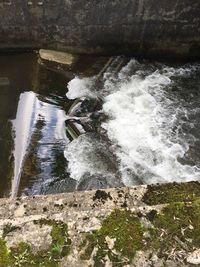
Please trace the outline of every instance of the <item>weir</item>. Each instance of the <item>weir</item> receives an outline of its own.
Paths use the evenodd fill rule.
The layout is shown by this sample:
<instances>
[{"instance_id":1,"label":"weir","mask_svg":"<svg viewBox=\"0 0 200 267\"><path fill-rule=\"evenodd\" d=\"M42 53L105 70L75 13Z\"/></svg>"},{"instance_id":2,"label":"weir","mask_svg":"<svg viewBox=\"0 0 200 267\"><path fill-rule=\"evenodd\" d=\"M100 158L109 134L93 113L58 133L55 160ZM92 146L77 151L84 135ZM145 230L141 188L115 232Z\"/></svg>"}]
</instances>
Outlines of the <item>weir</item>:
<instances>
[{"instance_id":1,"label":"weir","mask_svg":"<svg viewBox=\"0 0 200 267\"><path fill-rule=\"evenodd\" d=\"M200 65L191 61L200 59L200 2L196 0L173 1L169 0L132 0L128 1L68 0L29 1L25 0L2 0L0 4L0 52L33 50L43 48L39 53L38 64L32 58L27 66L20 57L12 64L7 64L8 56L0 58L0 114L1 118L0 137L0 196L11 196L11 198L0 198L0 267L28 266L57 267L150 267L171 266L191 267L200 265L200 155L198 150L200 137L199 130L199 81ZM143 60L145 58L167 60L180 59L191 63L161 63Z\"/></svg>"}]
</instances>

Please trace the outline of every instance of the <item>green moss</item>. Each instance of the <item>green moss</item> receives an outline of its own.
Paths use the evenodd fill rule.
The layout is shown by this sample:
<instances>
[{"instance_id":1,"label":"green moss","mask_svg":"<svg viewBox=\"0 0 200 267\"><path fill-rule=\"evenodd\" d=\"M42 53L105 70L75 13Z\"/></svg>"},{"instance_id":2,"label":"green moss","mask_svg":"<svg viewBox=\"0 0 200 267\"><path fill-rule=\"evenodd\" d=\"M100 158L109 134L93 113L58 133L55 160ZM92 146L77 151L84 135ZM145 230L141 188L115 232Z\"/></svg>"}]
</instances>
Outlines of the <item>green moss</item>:
<instances>
[{"instance_id":1,"label":"green moss","mask_svg":"<svg viewBox=\"0 0 200 267\"><path fill-rule=\"evenodd\" d=\"M151 233L151 247L159 250L161 254L166 253L173 247L183 249L190 250L192 251L194 247L200 247L200 200L195 201L190 203L173 203L164 208L161 213L156 215L153 223L155 228Z\"/></svg>"},{"instance_id":2,"label":"green moss","mask_svg":"<svg viewBox=\"0 0 200 267\"><path fill-rule=\"evenodd\" d=\"M154 205L167 203L178 202L187 201L191 201L195 199L200 196L200 183L196 182L191 182L187 183L183 183L177 184L178 183L166 184L154 185L148 186L148 190L147 191L144 195L143 200L146 204L150 205Z\"/></svg>"},{"instance_id":3,"label":"green moss","mask_svg":"<svg viewBox=\"0 0 200 267\"><path fill-rule=\"evenodd\" d=\"M2 239L0 237L0 265L1 267L5 267L9 266L10 260L10 256L9 251L6 245L6 242Z\"/></svg>"},{"instance_id":4,"label":"green moss","mask_svg":"<svg viewBox=\"0 0 200 267\"><path fill-rule=\"evenodd\" d=\"M143 238L143 229L138 218L130 211L119 210L115 210L103 221L102 226L99 230L95 231L87 236L82 245L84 247L85 245L85 250L81 258L84 259L89 259L94 249L97 248L96 256L95 254L94 258L95 266L101 267L105 265L105 256L108 256L112 262L113 266L123 266L129 263L135 255L136 251L143 247L142 236ZM106 241L107 236L112 239L115 239L114 245L113 249L109 249L109 247Z\"/></svg>"},{"instance_id":5,"label":"green moss","mask_svg":"<svg viewBox=\"0 0 200 267\"><path fill-rule=\"evenodd\" d=\"M81 245L81 250L84 251L81 257L82 260L89 260L92 255L96 267L105 266L106 257L108 257L114 266L123 266L130 263L134 257L137 250L144 250L149 249L156 252L158 256L166 260L172 250L177 251L181 250L192 251L196 248L200 248L200 197L191 202L183 202L171 203L167 206L159 213L154 210L146 215L147 219L151 219L152 227L148 228L144 228L137 217L129 211L124 211L116 210L113 212L104 220L100 229L87 235L84 241ZM113 249L110 249L106 241L107 236L115 241ZM144 231L150 234L144 235Z\"/></svg>"},{"instance_id":6,"label":"green moss","mask_svg":"<svg viewBox=\"0 0 200 267\"><path fill-rule=\"evenodd\" d=\"M9 251L7 247L4 239L0 239L0 266L3 267L59 267L59 262L63 257L68 255L70 250L71 241L68 236L67 229L67 225L63 223L52 220L41 220L36 222L40 224L41 226L45 224L52 226L51 234L52 242L48 250L42 251L37 252L39 253L34 254L31 249L30 245L24 242L20 242L17 247L12 247ZM11 225L5 229L12 229Z\"/></svg>"},{"instance_id":7,"label":"green moss","mask_svg":"<svg viewBox=\"0 0 200 267\"><path fill-rule=\"evenodd\" d=\"M17 247L11 249L10 258L10 260L12 264L11 266L15 267L37 267L35 266L42 267L58 267L58 261L54 258L52 256L51 251L43 251L36 253L38 254L33 254L30 245L24 242L20 242Z\"/></svg>"},{"instance_id":8,"label":"green moss","mask_svg":"<svg viewBox=\"0 0 200 267\"><path fill-rule=\"evenodd\" d=\"M44 225L49 225L52 227L51 236L52 238L51 251L54 258L58 258L66 256L69 254L71 245L71 241L69 238L68 233L68 229L67 225L62 222L53 220L48 220L44 219L39 221L40 225L46 224Z\"/></svg>"}]
</instances>

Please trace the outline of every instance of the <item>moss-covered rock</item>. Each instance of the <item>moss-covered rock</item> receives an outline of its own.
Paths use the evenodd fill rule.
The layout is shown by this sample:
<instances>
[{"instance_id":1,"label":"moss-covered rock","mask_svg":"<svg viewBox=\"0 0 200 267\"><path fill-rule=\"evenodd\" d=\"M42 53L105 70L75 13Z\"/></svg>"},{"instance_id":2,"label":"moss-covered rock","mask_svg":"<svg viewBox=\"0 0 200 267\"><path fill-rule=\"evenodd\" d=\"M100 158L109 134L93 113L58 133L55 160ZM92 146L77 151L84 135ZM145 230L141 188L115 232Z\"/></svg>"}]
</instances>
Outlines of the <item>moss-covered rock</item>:
<instances>
[{"instance_id":1,"label":"moss-covered rock","mask_svg":"<svg viewBox=\"0 0 200 267\"><path fill-rule=\"evenodd\" d=\"M51 236L52 238L52 243L50 248L53 258L59 258L67 256L69 254L71 245L71 241L68 235L68 229L67 225L60 221L60 222L55 221L53 220L49 220L43 219L39 221L40 226L41 225L44 225L43 224L52 226Z\"/></svg>"},{"instance_id":2,"label":"moss-covered rock","mask_svg":"<svg viewBox=\"0 0 200 267\"><path fill-rule=\"evenodd\" d=\"M1 267L5 267L9 266L10 260L10 254L8 248L7 248L5 240L4 241L1 237L0 239L0 265Z\"/></svg>"},{"instance_id":3,"label":"moss-covered rock","mask_svg":"<svg viewBox=\"0 0 200 267\"><path fill-rule=\"evenodd\" d=\"M156 205L175 202L190 201L194 200L195 199L200 196L200 183L198 182L191 182L187 183L175 183L169 184L149 185L147 188L147 192L144 194L143 199L144 202L149 205Z\"/></svg>"},{"instance_id":4,"label":"moss-covered rock","mask_svg":"<svg viewBox=\"0 0 200 267\"><path fill-rule=\"evenodd\" d=\"M31 247L28 243L21 242L16 246L8 249L6 242L2 237L0 240L0 266L3 267L58 267L61 259L69 254L70 249L71 241L68 236L67 229L67 225L63 223L52 220L41 220L34 222L40 225L46 224L51 226L52 228L51 232L52 242L48 250L38 252L34 254ZM8 229L11 229L10 225ZM5 237L5 232L4 235Z\"/></svg>"},{"instance_id":5,"label":"moss-covered rock","mask_svg":"<svg viewBox=\"0 0 200 267\"><path fill-rule=\"evenodd\" d=\"M183 249L187 251L192 251L194 247L200 247L200 200L195 200L197 201L185 203L181 202L177 203L172 203L163 209L161 213L156 215L153 221L154 229L152 232L152 241L151 245L154 249L158 249L162 254L168 254L169 250L173 247L177 250L178 249Z\"/></svg>"},{"instance_id":6,"label":"moss-covered rock","mask_svg":"<svg viewBox=\"0 0 200 267\"><path fill-rule=\"evenodd\" d=\"M134 258L137 251L151 251L153 255L157 255L158 259L165 262L169 257L173 251L176 265L182 264L186 264L185 259L190 252L200 247L200 197L191 202L181 202L171 203L166 206L159 212L154 209L147 213L142 213L139 215L127 210L114 210L102 223L101 228L87 235L84 241L81 245L82 254L81 257L82 260L94 259L94 266L98 267L105 266L106 261L111 261L113 266L124 266L131 263ZM149 222L142 226L146 219ZM179 255L182 250L182 256ZM149 259L149 264L151 263L151 259Z\"/></svg>"},{"instance_id":7,"label":"moss-covered rock","mask_svg":"<svg viewBox=\"0 0 200 267\"><path fill-rule=\"evenodd\" d=\"M81 257L81 258L85 260L89 259L95 250L94 257L94 266L100 267L105 265L106 258L107 256L114 266L123 266L126 264L130 263L136 252L143 247L143 228L139 220L132 212L124 210L115 210L103 221L102 226L99 230L95 231L87 236L82 246L85 246L85 250ZM108 243L110 239L112 245Z\"/></svg>"}]
</instances>

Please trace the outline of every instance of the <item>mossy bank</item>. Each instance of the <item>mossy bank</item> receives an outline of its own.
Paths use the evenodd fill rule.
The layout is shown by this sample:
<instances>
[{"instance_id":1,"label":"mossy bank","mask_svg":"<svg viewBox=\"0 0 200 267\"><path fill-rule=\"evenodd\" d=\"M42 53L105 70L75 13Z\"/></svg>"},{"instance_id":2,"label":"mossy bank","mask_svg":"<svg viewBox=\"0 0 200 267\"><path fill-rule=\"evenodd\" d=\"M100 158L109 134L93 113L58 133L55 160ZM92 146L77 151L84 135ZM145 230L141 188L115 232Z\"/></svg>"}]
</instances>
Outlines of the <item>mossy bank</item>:
<instances>
[{"instance_id":1,"label":"mossy bank","mask_svg":"<svg viewBox=\"0 0 200 267\"><path fill-rule=\"evenodd\" d=\"M169 184L167 192L167 185L159 185L152 187L144 186L72 193L49 196L22 198L14 200L6 199L0 200L0 267L31 266L61 267L74 266L118 266L149 266L198 266L200 262L200 207L199 184L195 182L187 184ZM164 199L159 198L164 190Z\"/></svg>"}]
</instances>

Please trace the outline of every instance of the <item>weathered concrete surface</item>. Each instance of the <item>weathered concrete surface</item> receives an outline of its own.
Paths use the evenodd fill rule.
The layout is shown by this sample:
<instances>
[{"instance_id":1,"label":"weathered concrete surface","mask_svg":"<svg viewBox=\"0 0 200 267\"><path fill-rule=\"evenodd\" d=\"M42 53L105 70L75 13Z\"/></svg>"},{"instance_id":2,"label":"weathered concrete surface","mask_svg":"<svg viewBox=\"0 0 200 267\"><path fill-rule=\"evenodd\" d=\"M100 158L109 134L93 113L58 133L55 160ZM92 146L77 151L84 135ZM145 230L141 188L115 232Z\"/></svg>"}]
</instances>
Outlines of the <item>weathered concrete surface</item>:
<instances>
[{"instance_id":1,"label":"weathered concrete surface","mask_svg":"<svg viewBox=\"0 0 200 267\"><path fill-rule=\"evenodd\" d=\"M73 65L71 64L75 64L76 60L77 60L75 56L69 53L57 51L50 50L40 49L39 54L40 58L45 61L55 62L59 64L62 64L70 66L69 67Z\"/></svg>"},{"instance_id":2,"label":"weathered concrete surface","mask_svg":"<svg viewBox=\"0 0 200 267\"><path fill-rule=\"evenodd\" d=\"M99 54L113 54L126 53L134 55L145 56L163 57L167 58L172 57L187 58L200 58L200 4L199 0L183 0L179 1L167 0L130 0L126 1L114 0L107 1L101 0L59 0L35 1L23 0L4 0L0 2L0 48L4 49L7 48L39 48L43 47L48 48L71 51L76 53Z\"/></svg>"},{"instance_id":3,"label":"weathered concrete surface","mask_svg":"<svg viewBox=\"0 0 200 267\"><path fill-rule=\"evenodd\" d=\"M18 259L22 260L20 266L36 266L38 253L45 252L40 259L41 266L71 266L75 267L90 266L149 266L199 266L200 260L200 240L197 235L200 231L200 184L195 182L186 184L169 184L169 192L166 191L167 185L162 186L143 186L71 193L57 195L26 197L15 199L0 199L0 206L0 245L0 263L4 262L3 267L10 266L5 260L5 253L1 243L4 239L7 246L15 256L15 265ZM58 243L63 244L59 237L55 238L55 232L60 232L65 224L67 228L66 238L68 242L68 252L66 256L60 253ZM32 252L16 248L22 240L31 246ZM160 198L164 194L165 203L152 205L151 201L156 197ZM47 262L42 265L45 255L50 255ZM56 248L58 254L54 260L52 253ZM179 195L181 203L173 203ZM33 261L27 263L29 256ZM50 257L55 262L49 262ZM122 243L122 248L117 247ZM7 262L12 262L10 257ZM150 202L149 206L144 202ZM125 252L129 251L130 255Z\"/></svg>"},{"instance_id":4,"label":"weathered concrete surface","mask_svg":"<svg viewBox=\"0 0 200 267\"><path fill-rule=\"evenodd\" d=\"M48 69L60 74L69 79L73 79L75 76L76 72L74 71L74 67L79 59L79 56L75 55L73 55L70 53L52 50L40 49L38 53L38 63Z\"/></svg>"}]
</instances>

